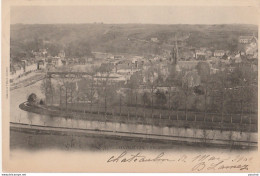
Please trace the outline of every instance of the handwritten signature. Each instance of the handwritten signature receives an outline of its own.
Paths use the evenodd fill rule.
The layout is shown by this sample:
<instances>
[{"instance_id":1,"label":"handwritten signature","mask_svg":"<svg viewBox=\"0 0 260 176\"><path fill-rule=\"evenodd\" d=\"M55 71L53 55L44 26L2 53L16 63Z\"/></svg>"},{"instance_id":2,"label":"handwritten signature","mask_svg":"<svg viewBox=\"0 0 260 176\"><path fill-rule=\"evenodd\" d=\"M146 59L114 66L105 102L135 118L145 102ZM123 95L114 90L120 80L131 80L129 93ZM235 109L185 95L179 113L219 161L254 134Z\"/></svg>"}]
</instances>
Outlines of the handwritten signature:
<instances>
[{"instance_id":1,"label":"handwritten signature","mask_svg":"<svg viewBox=\"0 0 260 176\"><path fill-rule=\"evenodd\" d=\"M109 163L110 162L129 162L127 163L134 162L150 162L163 161L172 162L176 160L165 158L164 157L164 152L160 153L160 154L153 158L149 158L143 155L142 156L140 152L139 152L135 154L128 156L127 155L127 151L125 151L118 156L113 156L109 158L107 162Z\"/></svg>"},{"instance_id":2,"label":"handwritten signature","mask_svg":"<svg viewBox=\"0 0 260 176\"><path fill-rule=\"evenodd\" d=\"M243 170L247 170L249 169L249 165L252 159L253 158L249 158L242 156L239 155L235 157L228 157L226 158L209 155L203 154L205 155L197 155L192 157L188 157L186 154L176 157L167 157L167 155L163 152L162 152L158 154L153 157L147 156L141 153L142 152L137 152L133 154L130 154L126 151L124 151L118 155L114 155L110 157L107 161L107 163L132 163L153 162L181 162L188 165L186 167L190 167L191 171L203 171L222 170L226 170L237 169L242 171Z\"/></svg>"},{"instance_id":3,"label":"handwritten signature","mask_svg":"<svg viewBox=\"0 0 260 176\"><path fill-rule=\"evenodd\" d=\"M192 171L212 170L236 169L243 170L248 170L248 161L251 161L251 157L250 159L246 159L248 158L242 156L238 156L232 159L231 157L224 158L220 157L216 157L212 155L197 155L197 156L193 158L191 162L196 164L192 167Z\"/></svg>"}]
</instances>

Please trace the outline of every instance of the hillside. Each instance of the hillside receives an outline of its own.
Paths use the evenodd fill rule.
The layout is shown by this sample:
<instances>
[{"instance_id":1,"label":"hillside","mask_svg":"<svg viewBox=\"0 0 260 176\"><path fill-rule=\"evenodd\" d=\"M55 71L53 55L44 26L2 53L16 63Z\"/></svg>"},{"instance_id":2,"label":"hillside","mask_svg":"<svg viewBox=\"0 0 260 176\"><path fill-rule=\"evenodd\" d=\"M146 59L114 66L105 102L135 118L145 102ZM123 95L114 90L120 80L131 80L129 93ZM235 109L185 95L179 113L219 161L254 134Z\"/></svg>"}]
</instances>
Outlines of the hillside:
<instances>
[{"instance_id":1,"label":"hillside","mask_svg":"<svg viewBox=\"0 0 260 176\"><path fill-rule=\"evenodd\" d=\"M237 40L240 35L257 35L257 26L253 25L241 25L237 24L227 25L181 25L131 24L40 24L35 24L31 25L23 24L15 24L11 26L11 57L15 58L26 57L31 50L37 51L39 49L45 47L49 47L49 50L56 48L56 50L65 49L73 45L77 48L77 46L82 45L86 46L84 50L87 48L88 52L83 54L91 55L90 51L95 51L117 53L128 53L141 55L152 54L162 54L165 49L168 50L174 44L176 39L185 47L194 47L192 48L206 47L214 49L223 49L233 51L237 49ZM157 38L158 42L151 41L151 38ZM54 50L52 54L57 54Z\"/></svg>"}]
</instances>

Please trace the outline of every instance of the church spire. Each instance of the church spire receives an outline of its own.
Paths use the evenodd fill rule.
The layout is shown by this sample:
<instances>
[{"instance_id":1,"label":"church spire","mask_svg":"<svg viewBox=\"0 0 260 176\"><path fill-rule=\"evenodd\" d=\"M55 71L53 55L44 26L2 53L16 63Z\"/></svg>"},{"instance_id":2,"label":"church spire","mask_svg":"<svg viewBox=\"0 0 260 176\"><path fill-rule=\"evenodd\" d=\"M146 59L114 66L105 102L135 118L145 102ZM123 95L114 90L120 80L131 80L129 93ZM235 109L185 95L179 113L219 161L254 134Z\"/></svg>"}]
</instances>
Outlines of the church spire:
<instances>
[{"instance_id":1,"label":"church spire","mask_svg":"<svg viewBox=\"0 0 260 176\"><path fill-rule=\"evenodd\" d=\"M174 46L171 52L171 56L170 59L171 63L174 63L172 64L177 65L178 59L178 51L177 40L175 43L175 48Z\"/></svg>"},{"instance_id":2,"label":"church spire","mask_svg":"<svg viewBox=\"0 0 260 176\"><path fill-rule=\"evenodd\" d=\"M175 41L174 39L175 43L175 44L172 49L170 53L170 62L174 65L176 65L174 66L178 65L178 60L179 56L178 49L178 41L176 35L175 36Z\"/></svg>"},{"instance_id":3,"label":"church spire","mask_svg":"<svg viewBox=\"0 0 260 176\"><path fill-rule=\"evenodd\" d=\"M171 52L171 56L170 60L172 64L176 65L177 63L177 52L175 48L174 46Z\"/></svg>"}]
</instances>

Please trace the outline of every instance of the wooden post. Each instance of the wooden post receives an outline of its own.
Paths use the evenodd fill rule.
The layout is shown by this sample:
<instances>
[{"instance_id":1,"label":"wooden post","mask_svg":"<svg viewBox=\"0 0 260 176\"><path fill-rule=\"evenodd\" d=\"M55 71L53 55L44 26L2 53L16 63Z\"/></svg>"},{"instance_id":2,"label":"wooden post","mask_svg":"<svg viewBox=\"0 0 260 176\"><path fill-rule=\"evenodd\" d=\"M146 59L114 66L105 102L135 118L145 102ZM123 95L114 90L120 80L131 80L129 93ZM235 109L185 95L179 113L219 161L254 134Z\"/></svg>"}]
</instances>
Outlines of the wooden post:
<instances>
[{"instance_id":1,"label":"wooden post","mask_svg":"<svg viewBox=\"0 0 260 176\"><path fill-rule=\"evenodd\" d=\"M62 87L60 85L60 106L61 108L62 100L61 101L62 94Z\"/></svg>"},{"instance_id":2,"label":"wooden post","mask_svg":"<svg viewBox=\"0 0 260 176\"><path fill-rule=\"evenodd\" d=\"M92 115L92 111L93 99L94 95L93 91L94 83L94 76L92 75L91 89L91 100L90 111Z\"/></svg>"},{"instance_id":3,"label":"wooden post","mask_svg":"<svg viewBox=\"0 0 260 176\"><path fill-rule=\"evenodd\" d=\"M86 114L86 95L84 98L84 114Z\"/></svg>"},{"instance_id":4,"label":"wooden post","mask_svg":"<svg viewBox=\"0 0 260 176\"><path fill-rule=\"evenodd\" d=\"M98 116L100 112L100 106L99 99L97 103L98 103Z\"/></svg>"},{"instance_id":5,"label":"wooden post","mask_svg":"<svg viewBox=\"0 0 260 176\"><path fill-rule=\"evenodd\" d=\"M137 117L137 90L135 93L136 96L135 97L135 117Z\"/></svg>"},{"instance_id":6,"label":"wooden post","mask_svg":"<svg viewBox=\"0 0 260 176\"><path fill-rule=\"evenodd\" d=\"M240 105L241 103L241 108L240 111L241 109L240 118L240 123L242 123L243 113L243 102L241 99Z\"/></svg>"},{"instance_id":7,"label":"wooden post","mask_svg":"<svg viewBox=\"0 0 260 176\"><path fill-rule=\"evenodd\" d=\"M52 100L51 98L52 103L51 103L53 106L53 96L54 98L53 89L51 83L51 78L50 80L50 84L51 94Z\"/></svg>"},{"instance_id":8,"label":"wooden post","mask_svg":"<svg viewBox=\"0 0 260 176\"><path fill-rule=\"evenodd\" d=\"M67 93L68 95L67 88L66 86L65 89L66 93L65 91L66 95L65 93L66 101L66 112L68 109L67 105L68 103L68 97Z\"/></svg>"},{"instance_id":9,"label":"wooden post","mask_svg":"<svg viewBox=\"0 0 260 176\"><path fill-rule=\"evenodd\" d=\"M224 81L224 77L222 74L222 93L221 106L221 123L223 123L224 108L224 100L225 96L224 98L225 94Z\"/></svg>"},{"instance_id":10,"label":"wooden post","mask_svg":"<svg viewBox=\"0 0 260 176\"><path fill-rule=\"evenodd\" d=\"M204 123L206 119L207 107L207 88L205 88L205 92L204 103Z\"/></svg>"},{"instance_id":11,"label":"wooden post","mask_svg":"<svg viewBox=\"0 0 260 176\"><path fill-rule=\"evenodd\" d=\"M73 103L72 96L72 84L71 86L71 90L70 94L71 98L71 107Z\"/></svg>"},{"instance_id":12,"label":"wooden post","mask_svg":"<svg viewBox=\"0 0 260 176\"><path fill-rule=\"evenodd\" d=\"M121 116L121 104L122 106L121 101L121 93L120 96L120 118Z\"/></svg>"},{"instance_id":13,"label":"wooden post","mask_svg":"<svg viewBox=\"0 0 260 176\"><path fill-rule=\"evenodd\" d=\"M154 109L153 104L153 91L154 91L152 86L152 120L153 118L153 107Z\"/></svg>"}]
</instances>

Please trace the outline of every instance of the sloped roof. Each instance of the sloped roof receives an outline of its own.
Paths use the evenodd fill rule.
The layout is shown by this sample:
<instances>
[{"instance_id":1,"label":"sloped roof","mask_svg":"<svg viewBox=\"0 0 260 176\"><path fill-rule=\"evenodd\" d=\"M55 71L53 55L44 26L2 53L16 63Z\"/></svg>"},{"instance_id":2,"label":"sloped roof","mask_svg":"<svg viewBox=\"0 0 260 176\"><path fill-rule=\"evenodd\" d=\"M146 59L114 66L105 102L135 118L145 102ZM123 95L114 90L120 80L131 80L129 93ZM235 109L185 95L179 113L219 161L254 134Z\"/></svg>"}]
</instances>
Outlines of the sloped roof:
<instances>
[{"instance_id":1,"label":"sloped roof","mask_svg":"<svg viewBox=\"0 0 260 176\"><path fill-rule=\"evenodd\" d=\"M239 39L246 39L250 40L253 39L253 36L239 36Z\"/></svg>"},{"instance_id":2,"label":"sloped roof","mask_svg":"<svg viewBox=\"0 0 260 176\"><path fill-rule=\"evenodd\" d=\"M226 51L223 50L215 50L214 53L222 53Z\"/></svg>"}]
</instances>

